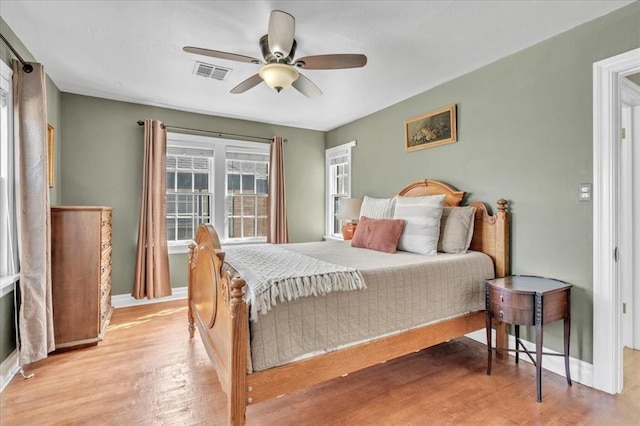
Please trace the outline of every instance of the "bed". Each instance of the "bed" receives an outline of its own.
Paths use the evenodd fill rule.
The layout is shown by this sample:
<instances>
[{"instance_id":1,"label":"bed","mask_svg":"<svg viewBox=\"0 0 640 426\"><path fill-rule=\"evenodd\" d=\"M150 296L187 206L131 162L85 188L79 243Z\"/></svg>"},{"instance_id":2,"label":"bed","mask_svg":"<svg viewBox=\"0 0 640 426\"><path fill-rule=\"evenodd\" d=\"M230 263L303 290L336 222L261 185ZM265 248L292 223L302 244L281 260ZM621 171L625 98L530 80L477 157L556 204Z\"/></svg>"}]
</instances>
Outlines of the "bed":
<instances>
[{"instance_id":1,"label":"bed","mask_svg":"<svg viewBox=\"0 0 640 426\"><path fill-rule=\"evenodd\" d=\"M201 225L196 232L196 244L190 245L189 262L188 312L189 334L194 337L196 327L228 400L228 422L232 425L244 425L247 406L325 381L450 340L485 327L484 294L482 282L472 291L477 297L456 311L445 312L442 318L419 318L409 325L405 324L395 331L377 329L378 337L351 338L350 343L333 339L331 346L320 350L305 349L308 353L304 356L297 350L269 362L252 359L252 345L257 346L260 334L269 332L269 318L250 321L251 314L244 279L233 275L225 266L225 256L215 229L209 225ZM505 200L498 200L495 214L491 215L482 201L468 203L476 208L469 256L464 259L486 258L493 277L503 277L509 274L509 220ZM422 180L408 185L399 192L398 196L416 196L444 194L444 206L460 206L465 193L438 181ZM395 303L416 299L414 289L400 287L395 293ZM505 324L498 323L496 347L507 348L507 333ZM338 296L334 292L324 296L304 298L313 300L296 300L295 303L329 302ZM376 292L376 283L372 281L367 291L352 291L339 294L352 298ZM268 313L273 317L292 308L281 302ZM346 249L343 242L341 248L326 241L327 247L335 247L337 254ZM396 267L392 274L401 275L405 269ZM438 256L439 260L446 261L447 256ZM298 250L308 250L302 244Z\"/></svg>"}]
</instances>

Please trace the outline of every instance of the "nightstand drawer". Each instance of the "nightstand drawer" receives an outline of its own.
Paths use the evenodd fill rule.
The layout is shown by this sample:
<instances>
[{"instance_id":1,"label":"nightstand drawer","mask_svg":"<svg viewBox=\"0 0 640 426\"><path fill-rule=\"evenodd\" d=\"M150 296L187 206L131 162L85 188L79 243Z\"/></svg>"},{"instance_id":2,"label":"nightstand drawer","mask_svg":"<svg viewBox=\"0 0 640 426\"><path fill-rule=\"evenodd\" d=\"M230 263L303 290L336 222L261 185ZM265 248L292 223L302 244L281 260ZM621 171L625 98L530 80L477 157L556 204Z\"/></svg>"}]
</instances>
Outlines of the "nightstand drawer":
<instances>
[{"instance_id":1,"label":"nightstand drawer","mask_svg":"<svg viewBox=\"0 0 640 426\"><path fill-rule=\"evenodd\" d=\"M489 302L492 304L520 309L529 310L533 311L535 304L534 296L531 294L521 294L493 288L489 288Z\"/></svg>"},{"instance_id":2,"label":"nightstand drawer","mask_svg":"<svg viewBox=\"0 0 640 426\"><path fill-rule=\"evenodd\" d=\"M487 308L496 319L504 322L525 325L535 325L535 320L534 316L535 308L535 299L533 294L525 294L489 287L488 291L489 301Z\"/></svg>"},{"instance_id":3,"label":"nightstand drawer","mask_svg":"<svg viewBox=\"0 0 640 426\"><path fill-rule=\"evenodd\" d=\"M489 303L489 310L493 317L499 320L510 324L531 325L535 325L535 316L533 307L530 309L525 309L513 307L504 304L494 303Z\"/></svg>"}]
</instances>

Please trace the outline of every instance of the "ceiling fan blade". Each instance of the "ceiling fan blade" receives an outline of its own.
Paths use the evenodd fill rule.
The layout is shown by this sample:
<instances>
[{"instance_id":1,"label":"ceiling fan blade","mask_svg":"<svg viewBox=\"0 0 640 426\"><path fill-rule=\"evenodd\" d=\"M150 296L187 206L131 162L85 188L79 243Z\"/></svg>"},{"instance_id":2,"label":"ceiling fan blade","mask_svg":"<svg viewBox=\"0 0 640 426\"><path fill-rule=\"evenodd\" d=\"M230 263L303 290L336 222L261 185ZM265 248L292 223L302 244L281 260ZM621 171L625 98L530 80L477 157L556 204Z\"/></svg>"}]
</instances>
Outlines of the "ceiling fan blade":
<instances>
[{"instance_id":1,"label":"ceiling fan blade","mask_svg":"<svg viewBox=\"0 0 640 426\"><path fill-rule=\"evenodd\" d=\"M185 46L183 49L185 52L229 60L250 63L260 64L262 61L256 58L246 56L237 54L231 53L208 49L189 46Z\"/></svg>"},{"instance_id":2,"label":"ceiling fan blade","mask_svg":"<svg viewBox=\"0 0 640 426\"><path fill-rule=\"evenodd\" d=\"M302 94L310 98L317 97L322 95L322 91L309 79L302 74L299 74L298 78L291 85L298 90Z\"/></svg>"},{"instance_id":3,"label":"ceiling fan blade","mask_svg":"<svg viewBox=\"0 0 640 426\"><path fill-rule=\"evenodd\" d=\"M259 84L263 81L259 74L256 74L243 81L232 89L229 93L238 94L243 93Z\"/></svg>"},{"instance_id":4,"label":"ceiling fan blade","mask_svg":"<svg viewBox=\"0 0 640 426\"><path fill-rule=\"evenodd\" d=\"M365 66L367 62L367 56L360 54L329 54L325 55L317 55L300 58L296 60L295 65L305 69L337 69L356 68Z\"/></svg>"},{"instance_id":5,"label":"ceiling fan blade","mask_svg":"<svg viewBox=\"0 0 640 426\"><path fill-rule=\"evenodd\" d=\"M284 58L289 55L294 41L295 25L295 18L291 15L285 12L277 10L271 12L268 29L268 39L269 49L276 58Z\"/></svg>"}]
</instances>

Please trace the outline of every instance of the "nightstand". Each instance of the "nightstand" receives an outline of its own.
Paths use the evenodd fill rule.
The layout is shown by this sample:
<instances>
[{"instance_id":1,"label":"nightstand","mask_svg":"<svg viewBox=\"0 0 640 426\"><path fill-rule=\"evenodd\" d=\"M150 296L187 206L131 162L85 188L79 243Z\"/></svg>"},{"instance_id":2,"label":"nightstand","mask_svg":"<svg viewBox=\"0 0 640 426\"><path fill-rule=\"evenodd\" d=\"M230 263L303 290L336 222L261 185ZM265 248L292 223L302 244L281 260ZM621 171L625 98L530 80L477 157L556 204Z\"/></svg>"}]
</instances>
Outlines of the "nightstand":
<instances>
[{"instance_id":1,"label":"nightstand","mask_svg":"<svg viewBox=\"0 0 640 426\"><path fill-rule=\"evenodd\" d=\"M519 363L519 353L526 353L536 368L537 401L542 402L541 379L542 355L564 356L567 382L571 386L569 359L570 325L570 290L572 285L558 280L533 276L510 276L486 281L486 327L488 347L488 357L487 374L491 375L492 353L491 340L492 318L515 326L516 349L506 349L515 352L516 362ZM562 319L564 323L564 354L542 352L543 342L543 326ZM526 349L520 338L520 325L536 326L536 343L535 360L532 356L532 352Z\"/></svg>"}]
</instances>

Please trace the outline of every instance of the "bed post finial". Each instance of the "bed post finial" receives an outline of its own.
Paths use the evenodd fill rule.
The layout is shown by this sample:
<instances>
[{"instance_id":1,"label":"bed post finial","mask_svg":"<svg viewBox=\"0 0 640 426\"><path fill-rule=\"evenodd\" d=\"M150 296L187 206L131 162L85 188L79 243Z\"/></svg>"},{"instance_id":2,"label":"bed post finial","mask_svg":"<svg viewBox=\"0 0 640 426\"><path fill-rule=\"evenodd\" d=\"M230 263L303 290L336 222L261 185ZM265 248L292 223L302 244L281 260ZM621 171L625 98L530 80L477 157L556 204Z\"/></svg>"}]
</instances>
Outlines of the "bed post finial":
<instances>
[{"instance_id":1,"label":"bed post finial","mask_svg":"<svg viewBox=\"0 0 640 426\"><path fill-rule=\"evenodd\" d=\"M239 306L245 303L243 298L245 293L243 289L245 285L245 281L242 279L233 279L230 285L231 289L230 293L230 297L231 317L233 318L236 316L237 310Z\"/></svg>"},{"instance_id":2,"label":"bed post finial","mask_svg":"<svg viewBox=\"0 0 640 426\"><path fill-rule=\"evenodd\" d=\"M506 210L507 200L503 199L499 199L497 202L498 206L498 212L502 212L506 213Z\"/></svg>"}]
</instances>

